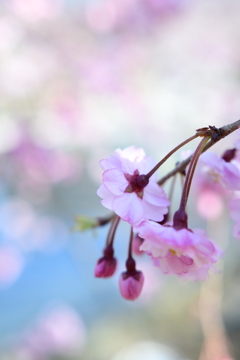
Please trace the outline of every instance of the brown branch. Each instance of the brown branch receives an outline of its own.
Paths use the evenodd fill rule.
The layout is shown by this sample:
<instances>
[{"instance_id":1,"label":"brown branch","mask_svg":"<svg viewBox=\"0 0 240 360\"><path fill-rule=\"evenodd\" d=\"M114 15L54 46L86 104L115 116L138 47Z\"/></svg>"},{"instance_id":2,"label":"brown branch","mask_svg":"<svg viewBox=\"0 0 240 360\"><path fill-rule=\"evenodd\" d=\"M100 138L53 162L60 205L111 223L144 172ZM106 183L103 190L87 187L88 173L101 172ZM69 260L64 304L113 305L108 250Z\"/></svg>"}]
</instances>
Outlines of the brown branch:
<instances>
[{"instance_id":1,"label":"brown branch","mask_svg":"<svg viewBox=\"0 0 240 360\"><path fill-rule=\"evenodd\" d=\"M213 126L209 126L210 130L212 130L212 138L206 145L203 150L204 153L207 150L215 144L220 140L227 136L239 128L240 128L240 120L239 120L235 122L224 126L220 128L216 128ZM163 185L165 182L167 180L179 172L180 173L184 171L187 166L190 162L192 157L192 155L186 159L178 164L175 168L166 175L159 180L158 183L159 185Z\"/></svg>"}]
</instances>

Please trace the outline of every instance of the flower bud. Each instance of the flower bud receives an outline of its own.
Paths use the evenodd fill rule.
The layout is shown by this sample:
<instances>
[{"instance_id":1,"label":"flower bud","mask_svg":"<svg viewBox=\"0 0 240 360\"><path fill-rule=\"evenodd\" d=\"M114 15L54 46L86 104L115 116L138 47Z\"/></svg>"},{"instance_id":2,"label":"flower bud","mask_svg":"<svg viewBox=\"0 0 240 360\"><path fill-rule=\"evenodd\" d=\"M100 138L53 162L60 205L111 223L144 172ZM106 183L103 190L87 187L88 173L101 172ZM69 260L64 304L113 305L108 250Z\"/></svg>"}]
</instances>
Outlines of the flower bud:
<instances>
[{"instance_id":1,"label":"flower bud","mask_svg":"<svg viewBox=\"0 0 240 360\"><path fill-rule=\"evenodd\" d=\"M144 279L143 273L140 271L135 270L133 273L128 271L122 273L119 280L119 285L121 294L125 299L130 300L134 300L139 297L143 287Z\"/></svg>"},{"instance_id":2,"label":"flower bud","mask_svg":"<svg viewBox=\"0 0 240 360\"><path fill-rule=\"evenodd\" d=\"M227 162L230 162L235 158L236 154L236 149L234 148L232 149L226 150L223 155L222 158L224 160Z\"/></svg>"},{"instance_id":3,"label":"flower bud","mask_svg":"<svg viewBox=\"0 0 240 360\"><path fill-rule=\"evenodd\" d=\"M116 269L117 263L116 259L114 257L110 258L108 258L104 256L105 257L100 258L97 263L95 267L94 273L95 277L102 278L106 278L111 277L114 273Z\"/></svg>"}]
</instances>

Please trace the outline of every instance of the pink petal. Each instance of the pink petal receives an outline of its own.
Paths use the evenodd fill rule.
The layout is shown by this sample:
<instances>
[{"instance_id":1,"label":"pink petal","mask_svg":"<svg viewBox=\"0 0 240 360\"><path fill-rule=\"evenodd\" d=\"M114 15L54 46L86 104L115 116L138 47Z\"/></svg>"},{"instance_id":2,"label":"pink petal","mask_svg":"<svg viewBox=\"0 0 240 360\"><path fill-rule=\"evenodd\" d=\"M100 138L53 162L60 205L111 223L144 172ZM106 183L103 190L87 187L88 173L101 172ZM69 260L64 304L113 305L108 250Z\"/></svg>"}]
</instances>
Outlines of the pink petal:
<instances>
[{"instance_id":1,"label":"pink petal","mask_svg":"<svg viewBox=\"0 0 240 360\"><path fill-rule=\"evenodd\" d=\"M99 162L101 168L105 171L109 169L121 169L121 162L116 156L112 155L110 156L108 156L107 159L104 159Z\"/></svg>"},{"instance_id":2,"label":"pink petal","mask_svg":"<svg viewBox=\"0 0 240 360\"><path fill-rule=\"evenodd\" d=\"M150 157L145 157L142 161L137 163L137 167L139 171L140 174L147 174L156 164L156 162ZM154 173L150 179L150 182L156 182L157 174L158 173Z\"/></svg>"},{"instance_id":3,"label":"pink petal","mask_svg":"<svg viewBox=\"0 0 240 360\"><path fill-rule=\"evenodd\" d=\"M104 172L102 178L103 176L103 183L107 190L108 190L113 194L118 196L123 194L125 190L128 185L128 182L122 172L116 169L109 169Z\"/></svg>"},{"instance_id":4,"label":"pink petal","mask_svg":"<svg viewBox=\"0 0 240 360\"><path fill-rule=\"evenodd\" d=\"M113 204L113 209L117 215L119 215L123 220L133 224L141 220L144 216L144 214L142 204L142 200L134 193L124 193L124 194L120 196L115 198Z\"/></svg>"},{"instance_id":5,"label":"pink petal","mask_svg":"<svg viewBox=\"0 0 240 360\"><path fill-rule=\"evenodd\" d=\"M112 195L106 188L103 184L98 188L97 193L97 195L101 198L105 198L111 195Z\"/></svg>"},{"instance_id":6,"label":"pink petal","mask_svg":"<svg viewBox=\"0 0 240 360\"><path fill-rule=\"evenodd\" d=\"M144 217L147 219L155 221L162 221L163 219L163 215L167 213L168 211L167 207L161 207L153 205L144 200L144 198L143 197L142 205L144 212Z\"/></svg>"},{"instance_id":7,"label":"pink petal","mask_svg":"<svg viewBox=\"0 0 240 360\"><path fill-rule=\"evenodd\" d=\"M171 256L167 257L167 261L170 267L173 271L173 272L177 274L188 273L186 272L190 271L190 267L191 265L186 264L183 260L175 255L169 255Z\"/></svg>"},{"instance_id":8,"label":"pink petal","mask_svg":"<svg viewBox=\"0 0 240 360\"><path fill-rule=\"evenodd\" d=\"M103 199L104 200L101 200L102 205L111 210L113 210L113 201L115 197L116 196L112 194L105 188L106 187L102 184L97 191L97 195Z\"/></svg>"},{"instance_id":9,"label":"pink petal","mask_svg":"<svg viewBox=\"0 0 240 360\"><path fill-rule=\"evenodd\" d=\"M161 187L155 183L149 183L149 184L144 190L144 199L149 203L153 205L165 207L170 205L170 202L166 197L165 193Z\"/></svg>"},{"instance_id":10,"label":"pink petal","mask_svg":"<svg viewBox=\"0 0 240 360\"><path fill-rule=\"evenodd\" d=\"M189 266L193 264L193 259L189 257L183 255L182 254L180 258L183 263Z\"/></svg>"},{"instance_id":11,"label":"pink petal","mask_svg":"<svg viewBox=\"0 0 240 360\"><path fill-rule=\"evenodd\" d=\"M164 274L168 274L172 272L168 264L167 259L168 258L164 258L162 259L157 259L155 260L159 260L158 265L156 262L156 265L154 265L160 267L162 271Z\"/></svg>"},{"instance_id":12,"label":"pink petal","mask_svg":"<svg viewBox=\"0 0 240 360\"><path fill-rule=\"evenodd\" d=\"M146 155L143 149L142 148L138 148L135 146L129 146L123 150L117 149L116 152L118 152L122 158L128 159L129 161L134 162L138 161L142 161Z\"/></svg>"},{"instance_id":13,"label":"pink petal","mask_svg":"<svg viewBox=\"0 0 240 360\"><path fill-rule=\"evenodd\" d=\"M102 199L101 202L102 205L110 210L113 210L113 204L115 197L115 196L111 194L108 198Z\"/></svg>"},{"instance_id":14,"label":"pink petal","mask_svg":"<svg viewBox=\"0 0 240 360\"><path fill-rule=\"evenodd\" d=\"M202 154L201 153L200 160L206 164L211 168L215 170L216 172L221 173L222 173L223 167L223 165L225 161L222 159L216 154L212 152L209 151Z\"/></svg>"},{"instance_id":15,"label":"pink petal","mask_svg":"<svg viewBox=\"0 0 240 360\"><path fill-rule=\"evenodd\" d=\"M240 190L240 173L239 171L233 164L229 163L225 163L224 166L223 176L223 180L227 187L232 190Z\"/></svg>"}]
</instances>

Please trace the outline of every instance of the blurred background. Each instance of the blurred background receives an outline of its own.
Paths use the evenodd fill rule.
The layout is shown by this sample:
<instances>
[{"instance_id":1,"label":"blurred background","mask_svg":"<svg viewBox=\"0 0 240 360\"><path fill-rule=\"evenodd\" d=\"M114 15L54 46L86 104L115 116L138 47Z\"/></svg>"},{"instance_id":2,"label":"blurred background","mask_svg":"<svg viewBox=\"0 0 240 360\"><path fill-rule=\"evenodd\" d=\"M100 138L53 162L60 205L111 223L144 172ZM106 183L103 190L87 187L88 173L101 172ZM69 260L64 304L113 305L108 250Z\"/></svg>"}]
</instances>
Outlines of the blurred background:
<instances>
[{"instance_id":1,"label":"blurred background","mask_svg":"<svg viewBox=\"0 0 240 360\"><path fill-rule=\"evenodd\" d=\"M211 276L206 283L180 283L175 277L164 277L145 255L137 258L138 269L143 271L146 279L142 295L136 302L128 302L121 298L118 288L118 276L124 269L130 230L128 224L121 223L116 236L116 253L119 264L117 275L107 281L93 277L96 260L101 257L108 226L82 233L72 232L75 215L102 216L108 215L108 211L102 207L96 192L101 180L100 160L109 155L118 147L122 148L132 145L144 148L147 154L159 161L168 151L194 133L196 129L210 125L221 126L238 120L240 111L240 2L236 0L0 0L0 354L0 360L38 360L57 359L110 360L227 360L240 358L240 295L239 264L240 244L231 237L232 226L222 198L217 199L211 211L208 207L209 198L201 199L197 188L189 206L191 210L190 227L205 227L226 253L218 268L220 272ZM177 153L162 168L158 177L165 175L184 156ZM237 136L233 134L214 147L219 154L232 145ZM173 202L177 204L180 197L180 183L178 185ZM186 146L185 150L193 150L197 142Z\"/></svg>"}]
</instances>

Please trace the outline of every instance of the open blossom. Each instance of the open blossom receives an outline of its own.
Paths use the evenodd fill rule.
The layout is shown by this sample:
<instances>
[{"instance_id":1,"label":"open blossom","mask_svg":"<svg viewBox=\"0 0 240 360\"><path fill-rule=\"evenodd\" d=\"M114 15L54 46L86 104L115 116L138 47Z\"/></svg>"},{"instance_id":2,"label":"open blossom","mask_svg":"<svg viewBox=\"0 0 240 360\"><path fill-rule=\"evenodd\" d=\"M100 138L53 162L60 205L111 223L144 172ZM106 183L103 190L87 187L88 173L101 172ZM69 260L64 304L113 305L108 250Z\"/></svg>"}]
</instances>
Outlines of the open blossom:
<instances>
[{"instance_id":1,"label":"open blossom","mask_svg":"<svg viewBox=\"0 0 240 360\"><path fill-rule=\"evenodd\" d=\"M236 162L233 158L231 159L225 159L220 157L214 153L209 151L202 154L199 160L203 163L209 167L205 169L213 178L214 182L218 182L225 188L232 190L240 190L240 163Z\"/></svg>"},{"instance_id":2,"label":"open blossom","mask_svg":"<svg viewBox=\"0 0 240 360\"><path fill-rule=\"evenodd\" d=\"M131 224L135 224L144 219L150 219L156 221L162 221L163 215L167 213L167 208L170 204L162 188L156 183L156 174L152 175L149 180L143 175L148 173L154 167L155 163L151 158L146 156L143 149L132 146L123 150L119 149L115 150L114 154L106 159L101 160L100 165L104 171L102 177L103 183L96 193L102 198L102 205L113 211L124 220Z\"/></svg>"},{"instance_id":3,"label":"open blossom","mask_svg":"<svg viewBox=\"0 0 240 360\"><path fill-rule=\"evenodd\" d=\"M160 267L163 273L168 274L176 274L180 277L190 280L205 280L208 275L208 271L221 255L221 251L210 241L203 230L193 230L185 229L177 230L170 226L162 226L156 223L148 221L144 221L138 228L139 235L144 239L144 243L142 244L140 249L146 252L153 259L155 266Z\"/></svg>"}]
</instances>

